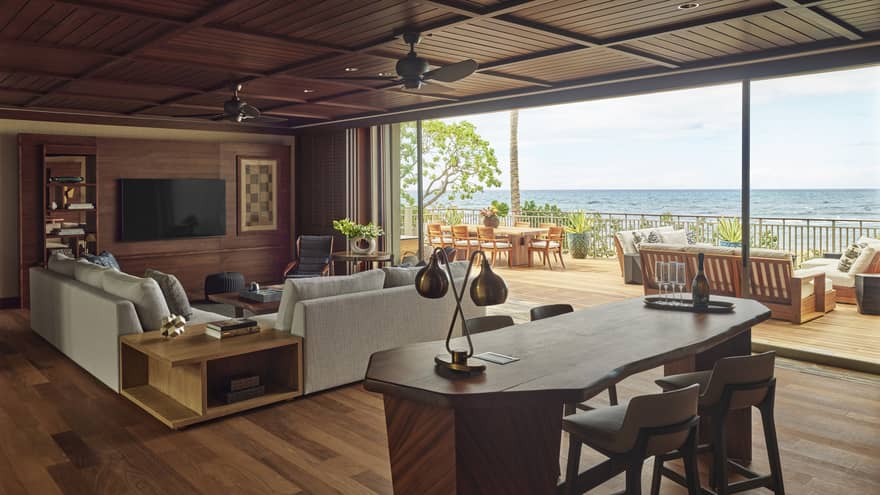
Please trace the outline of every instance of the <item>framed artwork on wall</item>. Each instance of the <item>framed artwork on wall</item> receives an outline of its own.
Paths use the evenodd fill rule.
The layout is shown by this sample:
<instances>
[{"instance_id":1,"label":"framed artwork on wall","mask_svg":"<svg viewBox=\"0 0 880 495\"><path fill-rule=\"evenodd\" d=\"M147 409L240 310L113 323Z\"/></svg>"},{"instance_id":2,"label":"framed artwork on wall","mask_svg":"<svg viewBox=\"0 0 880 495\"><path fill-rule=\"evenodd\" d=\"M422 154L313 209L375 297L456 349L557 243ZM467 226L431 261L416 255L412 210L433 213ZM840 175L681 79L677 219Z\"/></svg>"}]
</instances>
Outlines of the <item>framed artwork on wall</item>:
<instances>
[{"instance_id":1,"label":"framed artwork on wall","mask_svg":"<svg viewBox=\"0 0 880 495\"><path fill-rule=\"evenodd\" d=\"M278 229L277 212L277 159L238 157L237 172L238 196L238 233L261 231L273 231Z\"/></svg>"}]
</instances>

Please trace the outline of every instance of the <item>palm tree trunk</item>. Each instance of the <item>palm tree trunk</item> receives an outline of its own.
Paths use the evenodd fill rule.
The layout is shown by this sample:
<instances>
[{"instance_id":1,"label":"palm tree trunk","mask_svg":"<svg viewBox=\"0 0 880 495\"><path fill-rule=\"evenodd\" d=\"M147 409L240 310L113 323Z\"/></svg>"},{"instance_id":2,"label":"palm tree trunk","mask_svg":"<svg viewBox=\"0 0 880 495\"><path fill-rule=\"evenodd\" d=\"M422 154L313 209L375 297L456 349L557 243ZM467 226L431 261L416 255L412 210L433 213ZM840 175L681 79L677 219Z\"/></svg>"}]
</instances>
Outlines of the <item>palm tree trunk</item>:
<instances>
[{"instance_id":1,"label":"palm tree trunk","mask_svg":"<svg viewBox=\"0 0 880 495\"><path fill-rule=\"evenodd\" d=\"M520 214L521 202L519 184L518 155L518 110L511 110L510 115L510 177L511 199L511 210L514 215Z\"/></svg>"}]
</instances>

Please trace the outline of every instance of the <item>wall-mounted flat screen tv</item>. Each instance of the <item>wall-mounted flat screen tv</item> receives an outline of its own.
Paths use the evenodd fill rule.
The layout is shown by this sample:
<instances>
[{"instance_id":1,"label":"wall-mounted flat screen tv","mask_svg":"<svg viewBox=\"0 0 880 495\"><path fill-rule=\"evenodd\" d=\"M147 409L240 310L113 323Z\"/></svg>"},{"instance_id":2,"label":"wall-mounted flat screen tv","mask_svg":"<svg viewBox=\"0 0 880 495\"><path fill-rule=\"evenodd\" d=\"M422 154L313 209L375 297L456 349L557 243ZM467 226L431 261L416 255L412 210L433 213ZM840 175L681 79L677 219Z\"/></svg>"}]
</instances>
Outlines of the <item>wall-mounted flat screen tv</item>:
<instances>
[{"instance_id":1,"label":"wall-mounted flat screen tv","mask_svg":"<svg viewBox=\"0 0 880 495\"><path fill-rule=\"evenodd\" d=\"M216 236L223 236L226 232L225 181L221 179L119 179L120 216L120 241L144 241L177 239Z\"/></svg>"}]
</instances>

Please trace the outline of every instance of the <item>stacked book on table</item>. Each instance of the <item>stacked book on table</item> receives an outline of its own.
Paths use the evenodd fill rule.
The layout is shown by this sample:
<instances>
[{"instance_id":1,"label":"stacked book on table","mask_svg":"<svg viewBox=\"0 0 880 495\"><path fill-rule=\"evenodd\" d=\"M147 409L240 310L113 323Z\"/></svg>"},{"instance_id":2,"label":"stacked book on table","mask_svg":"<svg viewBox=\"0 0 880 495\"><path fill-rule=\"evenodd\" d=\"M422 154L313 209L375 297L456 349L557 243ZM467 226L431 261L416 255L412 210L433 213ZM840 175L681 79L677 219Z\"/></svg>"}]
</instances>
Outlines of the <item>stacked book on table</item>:
<instances>
[{"instance_id":1,"label":"stacked book on table","mask_svg":"<svg viewBox=\"0 0 880 495\"><path fill-rule=\"evenodd\" d=\"M71 210L90 210L95 208L94 204L90 202L78 202L74 203L68 203L66 209Z\"/></svg>"},{"instance_id":2,"label":"stacked book on table","mask_svg":"<svg viewBox=\"0 0 880 495\"><path fill-rule=\"evenodd\" d=\"M255 333L260 331L259 323L254 320L243 318L232 319L207 323L205 331L206 335L219 339Z\"/></svg>"},{"instance_id":3,"label":"stacked book on table","mask_svg":"<svg viewBox=\"0 0 880 495\"><path fill-rule=\"evenodd\" d=\"M246 400L264 395L265 391L265 386L261 384L260 375L250 375L246 376L235 377L230 379L228 389L225 393L224 399L227 404Z\"/></svg>"}]
</instances>

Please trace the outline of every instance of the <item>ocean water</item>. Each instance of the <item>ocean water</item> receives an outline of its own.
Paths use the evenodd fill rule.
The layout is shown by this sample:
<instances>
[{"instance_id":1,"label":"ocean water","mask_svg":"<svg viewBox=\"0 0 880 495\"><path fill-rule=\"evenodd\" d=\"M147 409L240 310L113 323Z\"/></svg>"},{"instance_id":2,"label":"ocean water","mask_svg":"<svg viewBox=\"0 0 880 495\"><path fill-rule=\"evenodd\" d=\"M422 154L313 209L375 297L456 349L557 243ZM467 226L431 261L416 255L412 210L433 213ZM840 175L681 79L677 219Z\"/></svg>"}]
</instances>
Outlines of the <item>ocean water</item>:
<instances>
[{"instance_id":1,"label":"ocean water","mask_svg":"<svg viewBox=\"0 0 880 495\"><path fill-rule=\"evenodd\" d=\"M541 205L546 203L558 205L564 211L584 210L589 212L701 215L725 215L738 216L740 212L740 190L659 190L521 190L522 201L532 200ZM751 212L753 217L769 217L880 220L880 189L829 189L773 190L752 190L751 197ZM495 200L510 203L510 190L495 189L482 192L467 200L445 200L442 205L454 205L460 208L483 208Z\"/></svg>"}]
</instances>

